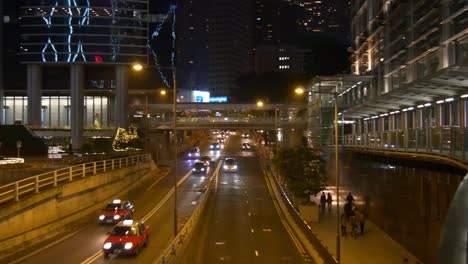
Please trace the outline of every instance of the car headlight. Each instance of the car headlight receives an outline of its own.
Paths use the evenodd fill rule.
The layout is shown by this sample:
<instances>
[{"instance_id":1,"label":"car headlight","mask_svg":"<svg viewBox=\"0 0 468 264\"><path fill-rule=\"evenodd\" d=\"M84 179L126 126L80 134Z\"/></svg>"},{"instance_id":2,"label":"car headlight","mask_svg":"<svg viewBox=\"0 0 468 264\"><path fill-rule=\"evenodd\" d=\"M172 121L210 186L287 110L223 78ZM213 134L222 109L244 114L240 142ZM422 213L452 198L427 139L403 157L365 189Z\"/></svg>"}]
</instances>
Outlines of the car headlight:
<instances>
[{"instance_id":1,"label":"car headlight","mask_svg":"<svg viewBox=\"0 0 468 264\"><path fill-rule=\"evenodd\" d=\"M99 218L99 220L104 220L105 218L105 216L104 215L100 215Z\"/></svg>"},{"instance_id":2,"label":"car headlight","mask_svg":"<svg viewBox=\"0 0 468 264\"><path fill-rule=\"evenodd\" d=\"M125 242L124 249L128 249L127 250L132 248L133 246L134 245L130 242L126 243Z\"/></svg>"},{"instance_id":3,"label":"car headlight","mask_svg":"<svg viewBox=\"0 0 468 264\"><path fill-rule=\"evenodd\" d=\"M190 157L193 155L190 153L187 155Z\"/></svg>"},{"instance_id":4,"label":"car headlight","mask_svg":"<svg viewBox=\"0 0 468 264\"><path fill-rule=\"evenodd\" d=\"M215 146L211 145L210 148L213 148Z\"/></svg>"},{"instance_id":5,"label":"car headlight","mask_svg":"<svg viewBox=\"0 0 468 264\"><path fill-rule=\"evenodd\" d=\"M201 168L201 171L205 171L205 169L203 168Z\"/></svg>"},{"instance_id":6,"label":"car headlight","mask_svg":"<svg viewBox=\"0 0 468 264\"><path fill-rule=\"evenodd\" d=\"M235 165L234 164L233 169L237 169L238 167L239 166Z\"/></svg>"},{"instance_id":7,"label":"car headlight","mask_svg":"<svg viewBox=\"0 0 468 264\"><path fill-rule=\"evenodd\" d=\"M112 243L108 242L107 242L103 245L103 249L110 249L112 245Z\"/></svg>"},{"instance_id":8,"label":"car headlight","mask_svg":"<svg viewBox=\"0 0 468 264\"><path fill-rule=\"evenodd\" d=\"M116 220L120 219L120 215L114 215L113 219L114 217L114 220Z\"/></svg>"},{"instance_id":9,"label":"car headlight","mask_svg":"<svg viewBox=\"0 0 468 264\"><path fill-rule=\"evenodd\" d=\"M228 169L228 166L226 165L223 166L224 169Z\"/></svg>"},{"instance_id":10,"label":"car headlight","mask_svg":"<svg viewBox=\"0 0 468 264\"><path fill-rule=\"evenodd\" d=\"M196 168L192 168L192 171L196 171Z\"/></svg>"}]
</instances>

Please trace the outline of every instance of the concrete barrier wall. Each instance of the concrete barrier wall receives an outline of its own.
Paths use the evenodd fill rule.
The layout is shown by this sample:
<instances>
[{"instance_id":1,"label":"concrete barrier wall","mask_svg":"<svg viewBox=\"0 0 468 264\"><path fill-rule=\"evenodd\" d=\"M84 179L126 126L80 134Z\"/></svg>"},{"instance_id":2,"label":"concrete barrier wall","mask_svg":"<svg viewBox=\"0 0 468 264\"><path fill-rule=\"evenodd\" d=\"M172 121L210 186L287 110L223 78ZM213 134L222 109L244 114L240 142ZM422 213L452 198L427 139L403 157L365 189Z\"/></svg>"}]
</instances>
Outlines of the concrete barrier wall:
<instances>
[{"instance_id":1,"label":"concrete barrier wall","mask_svg":"<svg viewBox=\"0 0 468 264\"><path fill-rule=\"evenodd\" d=\"M131 168L124 168L88 177L33 195L16 203L0 208L0 256L8 253L24 246L53 236L62 233L84 219L91 214L95 214L108 200L122 195L138 185L146 179L150 177L152 172L158 169L153 162L147 162Z\"/></svg>"}]
</instances>

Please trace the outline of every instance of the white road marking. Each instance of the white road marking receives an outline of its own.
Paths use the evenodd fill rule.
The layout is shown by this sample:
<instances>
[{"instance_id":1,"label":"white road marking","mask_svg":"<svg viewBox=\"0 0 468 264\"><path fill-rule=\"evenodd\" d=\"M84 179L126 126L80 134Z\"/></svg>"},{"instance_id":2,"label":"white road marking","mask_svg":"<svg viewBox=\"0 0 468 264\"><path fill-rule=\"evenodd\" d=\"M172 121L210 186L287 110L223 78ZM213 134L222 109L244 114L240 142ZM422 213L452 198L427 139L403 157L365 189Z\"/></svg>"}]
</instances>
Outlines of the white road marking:
<instances>
[{"instance_id":1,"label":"white road marking","mask_svg":"<svg viewBox=\"0 0 468 264\"><path fill-rule=\"evenodd\" d=\"M263 232L271 232L273 230L269 229L262 229Z\"/></svg>"},{"instance_id":2,"label":"white road marking","mask_svg":"<svg viewBox=\"0 0 468 264\"><path fill-rule=\"evenodd\" d=\"M216 245L223 245L226 243L223 241L219 242L215 242Z\"/></svg>"},{"instance_id":3,"label":"white road marking","mask_svg":"<svg viewBox=\"0 0 468 264\"><path fill-rule=\"evenodd\" d=\"M259 253L256 249L255 251L255 255L258 256L259 256Z\"/></svg>"},{"instance_id":4,"label":"white road marking","mask_svg":"<svg viewBox=\"0 0 468 264\"><path fill-rule=\"evenodd\" d=\"M252 213L248 212L248 216L251 216L251 214Z\"/></svg>"},{"instance_id":5,"label":"white road marking","mask_svg":"<svg viewBox=\"0 0 468 264\"><path fill-rule=\"evenodd\" d=\"M251 233L254 233L254 229L251 229Z\"/></svg>"}]
</instances>

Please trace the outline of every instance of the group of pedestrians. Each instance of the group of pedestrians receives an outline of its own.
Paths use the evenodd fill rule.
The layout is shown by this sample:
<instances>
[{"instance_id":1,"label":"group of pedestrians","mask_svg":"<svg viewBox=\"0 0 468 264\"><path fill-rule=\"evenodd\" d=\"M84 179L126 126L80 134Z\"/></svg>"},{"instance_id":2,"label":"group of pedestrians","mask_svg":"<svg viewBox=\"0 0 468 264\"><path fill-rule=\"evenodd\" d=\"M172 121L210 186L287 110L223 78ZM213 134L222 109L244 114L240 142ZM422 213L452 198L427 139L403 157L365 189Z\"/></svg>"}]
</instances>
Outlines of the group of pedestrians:
<instances>
[{"instance_id":1,"label":"group of pedestrians","mask_svg":"<svg viewBox=\"0 0 468 264\"><path fill-rule=\"evenodd\" d=\"M365 219L366 220L364 212L361 212L356 206L354 202L354 198L350 191L346 198L346 203L344 206L344 214L343 212L340 218L341 223L341 232L343 237L347 236L349 231L350 236L356 239L359 235L364 236Z\"/></svg>"},{"instance_id":2,"label":"group of pedestrians","mask_svg":"<svg viewBox=\"0 0 468 264\"><path fill-rule=\"evenodd\" d=\"M329 193L328 192L326 196L324 192L322 192L322 194L320 198L320 204L321 212L324 213L325 211L326 206L328 203L328 211L331 212L331 207L333 200L332 195Z\"/></svg>"}]
</instances>

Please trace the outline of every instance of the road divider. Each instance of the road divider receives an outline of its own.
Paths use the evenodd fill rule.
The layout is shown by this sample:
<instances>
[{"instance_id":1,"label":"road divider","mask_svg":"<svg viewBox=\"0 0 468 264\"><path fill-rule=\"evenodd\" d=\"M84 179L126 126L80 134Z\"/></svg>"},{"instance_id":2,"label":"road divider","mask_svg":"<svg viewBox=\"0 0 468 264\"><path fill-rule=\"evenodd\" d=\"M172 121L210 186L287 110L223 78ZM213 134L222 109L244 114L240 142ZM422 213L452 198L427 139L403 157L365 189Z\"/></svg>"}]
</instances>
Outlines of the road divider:
<instances>
[{"instance_id":1,"label":"road divider","mask_svg":"<svg viewBox=\"0 0 468 264\"><path fill-rule=\"evenodd\" d=\"M222 163L220 159L212 176L208 181L206 185L206 190L205 194L195 210L188 220L184 225L177 235L166 248L163 252L160 257L153 262L153 264L162 264L177 263L179 257L181 257L187 245L188 245L194 230L205 208L207 202L211 194L210 190L211 190L213 178L217 180L218 176Z\"/></svg>"}]
</instances>

